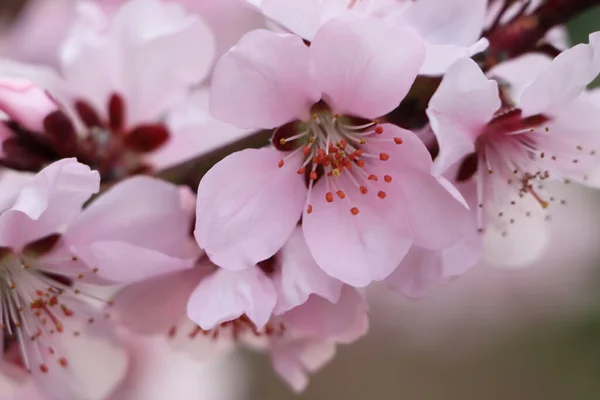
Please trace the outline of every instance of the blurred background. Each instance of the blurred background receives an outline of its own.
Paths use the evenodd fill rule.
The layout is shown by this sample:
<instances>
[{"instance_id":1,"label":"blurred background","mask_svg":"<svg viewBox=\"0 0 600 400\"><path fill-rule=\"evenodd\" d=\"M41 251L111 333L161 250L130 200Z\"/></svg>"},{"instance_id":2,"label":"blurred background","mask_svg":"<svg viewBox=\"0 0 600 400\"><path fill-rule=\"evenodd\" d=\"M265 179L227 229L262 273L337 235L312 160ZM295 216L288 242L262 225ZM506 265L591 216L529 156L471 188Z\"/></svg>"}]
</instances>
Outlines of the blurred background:
<instances>
[{"instance_id":1,"label":"blurred background","mask_svg":"<svg viewBox=\"0 0 600 400\"><path fill-rule=\"evenodd\" d=\"M247 352L236 356L235 378L230 383L224 370L222 379L198 370L206 376L203 381L222 380L221 386L235 386L236 390L218 395L202 390L194 399L271 400L344 398L348 400L425 399L469 400L524 399L533 400L600 399L600 226L600 193L572 185L559 185L555 188L569 203L551 218L552 244L546 256L531 268L523 270L501 270L485 265L479 265L457 281L436 290L424 300L408 300L382 287L375 287L368 293L371 306L371 330L368 336L351 346L338 348L338 357L312 378L308 390L300 395L293 394L274 373L266 356ZM573 21L569 28L573 43L587 41L588 33L600 29L600 8ZM24 0L0 0L0 26L8 27L11 20L26 9ZM0 37L0 52L13 51L18 44L24 58L35 60L39 53L27 54L27 43L14 43L6 34ZM194 375L186 374L188 380Z\"/></svg>"}]
</instances>

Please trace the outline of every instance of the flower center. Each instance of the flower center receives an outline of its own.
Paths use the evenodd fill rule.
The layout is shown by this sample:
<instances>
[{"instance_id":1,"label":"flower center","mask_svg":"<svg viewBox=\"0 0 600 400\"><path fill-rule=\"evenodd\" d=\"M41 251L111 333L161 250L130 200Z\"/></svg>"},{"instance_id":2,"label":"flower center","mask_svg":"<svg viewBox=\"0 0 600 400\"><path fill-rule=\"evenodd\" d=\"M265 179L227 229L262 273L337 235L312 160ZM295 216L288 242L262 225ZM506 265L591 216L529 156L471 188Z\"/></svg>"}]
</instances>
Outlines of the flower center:
<instances>
[{"instance_id":1,"label":"flower center","mask_svg":"<svg viewBox=\"0 0 600 400\"><path fill-rule=\"evenodd\" d=\"M376 184L382 179L388 183L392 181L391 173L381 176L379 163L389 161L390 155L385 150L387 145L401 145L404 141L398 137L391 138L383 135L384 129L377 120L367 120L335 114L326 109L314 112L311 120L304 122L295 122L285 125L277 130L273 138L274 145L281 150L292 150L289 154L278 162L282 168L287 160L302 152L303 161L296 173L306 175L308 182L308 192L306 209L308 214L312 213L313 206L310 201L312 188L317 180L322 180L326 186L325 200L329 203L334 202L336 197L341 200L345 200L354 195L367 195L373 192L379 199L386 199L387 193ZM361 212L356 205L351 205L350 212L355 216ZM341 177L347 178L342 182Z\"/></svg>"}]
</instances>

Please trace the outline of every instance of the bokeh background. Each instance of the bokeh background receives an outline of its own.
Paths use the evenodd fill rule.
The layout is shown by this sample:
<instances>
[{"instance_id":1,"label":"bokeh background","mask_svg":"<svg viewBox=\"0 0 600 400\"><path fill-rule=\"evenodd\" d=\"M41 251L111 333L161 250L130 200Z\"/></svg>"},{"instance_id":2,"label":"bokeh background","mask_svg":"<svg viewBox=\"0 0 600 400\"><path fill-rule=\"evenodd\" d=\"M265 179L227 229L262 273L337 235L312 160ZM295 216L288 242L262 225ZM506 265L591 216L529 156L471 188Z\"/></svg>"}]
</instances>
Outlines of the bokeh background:
<instances>
[{"instance_id":1,"label":"bokeh background","mask_svg":"<svg viewBox=\"0 0 600 400\"><path fill-rule=\"evenodd\" d=\"M201 389L193 399L269 400L304 399L319 400L343 398L347 400L399 399L492 400L519 399L536 400L577 400L600 399L600 247L600 193L570 184L555 187L567 201L567 205L556 211L551 220L552 243L544 258L527 270L503 270L480 264L456 282L436 290L427 299L408 300L381 287L375 287L368 294L371 305L372 326L369 335L353 345L339 348L337 358L312 378L308 391L300 395L293 394L275 374L264 355L244 352L235 356L235 363L215 374L211 367L197 368L198 386L219 381L219 393ZM568 29L573 43L587 41L588 33L600 29L600 8L572 21ZM15 17L23 7L25 0L0 0L0 25ZM184 391L172 392L174 400L189 400ZM172 373L185 367L180 360L168 367ZM179 377L195 379L191 370ZM0 48L12 45L0 41Z\"/></svg>"}]
</instances>

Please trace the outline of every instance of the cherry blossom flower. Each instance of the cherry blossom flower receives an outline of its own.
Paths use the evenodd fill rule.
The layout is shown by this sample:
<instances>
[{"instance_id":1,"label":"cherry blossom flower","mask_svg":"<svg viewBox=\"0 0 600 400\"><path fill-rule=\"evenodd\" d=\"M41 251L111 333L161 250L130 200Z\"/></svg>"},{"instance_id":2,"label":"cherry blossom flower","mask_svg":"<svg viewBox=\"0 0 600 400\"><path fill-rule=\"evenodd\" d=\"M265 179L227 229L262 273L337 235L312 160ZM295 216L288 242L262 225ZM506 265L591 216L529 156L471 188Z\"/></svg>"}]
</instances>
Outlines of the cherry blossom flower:
<instances>
[{"instance_id":1,"label":"cherry blossom flower","mask_svg":"<svg viewBox=\"0 0 600 400\"><path fill-rule=\"evenodd\" d=\"M359 21L332 20L323 26L309 48L296 36L257 31L248 34L220 60L214 72L211 93L211 111L215 117L248 128L278 128L273 139L275 147L243 150L227 157L212 168L201 181L198 191L195 237L212 261L223 268L240 271L269 258L283 246L294 229L303 210L302 228L312 256L327 274L353 286L363 286L386 277L396 268L414 240L427 248L443 248L456 242L466 211L430 174L431 158L421 141L411 132L390 124L379 123L378 117L392 110L407 93L423 60L424 50L419 38L411 29L379 27L375 19L367 18ZM403 44L389 48L388 41ZM438 222L434 227L429 222L430 218Z\"/></svg>"},{"instance_id":2,"label":"cherry blossom flower","mask_svg":"<svg viewBox=\"0 0 600 400\"><path fill-rule=\"evenodd\" d=\"M425 61L421 67L421 73L432 75L442 74L452 63L461 57L468 57L483 51L487 46L487 40L480 38L484 24L487 0L448 0L441 2L434 0L308 0L304 1L288 0L246 0L259 9L272 20L311 42L321 26L332 18L343 16L362 16L367 15L379 18L379 22L397 26L405 25L415 29L424 40L427 49Z\"/></svg>"},{"instance_id":3,"label":"cherry blossom flower","mask_svg":"<svg viewBox=\"0 0 600 400\"><path fill-rule=\"evenodd\" d=\"M589 44L576 46L558 56L531 81L526 85L518 81L512 92L487 79L474 62L464 59L452 66L431 101L428 112L432 128L440 143L440 153L434 164L434 173L442 174L451 166L458 163L457 179L464 182L474 176L477 186L473 195L476 199L479 228L485 231L486 258L507 265L528 263L538 255L547 242L545 223L546 209L552 204L562 202L544 190L545 182L552 180L572 180L596 186L596 174L598 169L596 129L597 110L584 93L585 87L600 73L600 61L598 47L598 34L591 34Z\"/></svg>"},{"instance_id":4,"label":"cherry blossom flower","mask_svg":"<svg viewBox=\"0 0 600 400\"><path fill-rule=\"evenodd\" d=\"M140 333L151 334L161 333L171 339L175 348L190 352L205 360L230 351L240 345L268 351L276 369L295 390L302 390L307 384L306 374L314 371L333 356L336 343L351 343L367 331L366 306L362 297L357 291L325 275L310 257L299 227L284 247L273 259L242 271L231 271L219 268L205 259L200 260L196 268L158 277L128 286L115 296L113 309L125 325Z\"/></svg>"},{"instance_id":5,"label":"cherry blossom flower","mask_svg":"<svg viewBox=\"0 0 600 400\"><path fill-rule=\"evenodd\" d=\"M6 60L0 61L0 76L15 77L27 80L48 91L59 107L44 119L42 132L32 132L20 126L15 129L15 137L27 137L29 144L24 150L22 145L16 155L8 154L8 158L22 158L24 151L30 158L40 158L35 149L44 149L43 156L32 170L36 170L59 158L74 157L100 171L103 181L113 180L166 165L156 165L152 159L152 153L169 145L169 138L177 134L165 123L164 118L172 108L181 103L189 94L190 88L205 79L213 63L214 41L210 30L199 17L185 13L183 8L175 4L167 4L157 0L133 0L124 4L113 17L106 16L94 3L84 2L79 5L79 18L72 24L70 33L60 46L60 67L58 73L52 68L36 65L28 65Z\"/></svg>"},{"instance_id":6,"label":"cherry blossom flower","mask_svg":"<svg viewBox=\"0 0 600 400\"><path fill-rule=\"evenodd\" d=\"M94 308L88 300L96 300L80 287L71 283L77 277L65 272L65 265L75 261L70 257L54 257L50 255L57 246L65 227L76 218L84 202L99 189L99 174L72 159L66 159L52 164L30 179L19 181L20 191L10 190L13 200L4 199L7 206L0 215L0 287L1 317L5 339L17 341L24 367L29 370L35 383L44 394L56 399L77 398L101 399L118 381L126 366L126 356L118 350L115 336L100 310ZM79 347L101 346L107 354L114 354L111 364L112 374L99 385L94 384L95 378L86 367L88 360L77 356ZM104 361L99 358L97 366L103 365ZM1 184L6 185L11 182L3 179Z\"/></svg>"}]
</instances>

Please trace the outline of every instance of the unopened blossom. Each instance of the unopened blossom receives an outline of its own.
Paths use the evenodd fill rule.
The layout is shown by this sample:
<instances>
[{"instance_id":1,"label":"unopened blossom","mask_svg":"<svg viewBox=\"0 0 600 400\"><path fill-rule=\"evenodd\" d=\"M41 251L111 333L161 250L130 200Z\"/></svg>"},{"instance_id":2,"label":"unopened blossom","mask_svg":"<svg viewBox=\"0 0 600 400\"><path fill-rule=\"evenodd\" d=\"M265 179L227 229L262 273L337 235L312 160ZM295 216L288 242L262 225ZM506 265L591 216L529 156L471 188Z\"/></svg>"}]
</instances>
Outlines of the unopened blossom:
<instances>
[{"instance_id":1,"label":"unopened blossom","mask_svg":"<svg viewBox=\"0 0 600 400\"><path fill-rule=\"evenodd\" d=\"M386 277L396 268L414 241L428 248L443 248L456 242L466 211L430 174L431 158L424 145L412 132L382 122L377 118L395 108L409 90L424 58L424 48L418 35L408 28L392 28L379 25L374 18L358 20L332 19L320 29L309 48L298 36L259 31L249 33L219 61L214 73L211 94L211 112L216 117L244 128L276 128L272 147L245 150L232 154L214 166L201 181L198 191L195 238L215 264L233 271L243 270L271 257L285 244L302 215L302 229L312 257L328 275L354 286L363 286Z\"/></svg>"},{"instance_id":2,"label":"unopened blossom","mask_svg":"<svg viewBox=\"0 0 600 400\"><path fill-rule=\"evenodd\" d=\"M114 298L114 308L121 321L136 331L148 334L161 333L170 338L174 346L205 360L231 350L240 345L269 352L275 369L295 390L302 390L308 383L307 376L333 357L336 343L351 343L366 333L368 325L364 300L356 290L326 276L310 258L299 228L290 241L273 260L243 271L229 271L217 267L206 260L201 260L195 269L163 276L128 286Z\"/></svg>"},{"instance_id":3,"label":"unopened blossom","mask_svg":"<svg viewBox=\"0 0 600 400\"><path fill-rule=\"evenodd\" d=\"M487 0L420 0L416 1L406 0L308 0L304 1L290 0L245 0L256 7L272 20L307 40L312 41L320 27L332 18L369 16L376 17L379 24L388 24L392 26L404 25L415 29L423 39L427 50L425 60L420 69L420 73L434 75L441 74L455 61L461 57L471 56L486 49L487 40L480 39L484 23Z\"/></svg>"},{"instance_id":4,"label":"unopened blossom","mask_svg":"<svg viewBox=\"0 0 600 400\"><path fill-rule=\"evenodd\" d=\"M178 134L166 124L165 118L172 109L183 102L189 94L192 87L205 79L213 63L214 41L209 28L198 16L187 14L181 6L156 0L132 0L123 4L114 16L105 15L94 2L81 2L78 7L79 17L73 22L69 34L62 43L59 54L60 64L58 70L40 65L27 65L4 59L0 61L0 76L21 78L47 90L58 108L46 116L40 131L18 125L13 127L16 144L8 152L4 149L3 163L18 169L24 160L30 161L27 170L36 171L51 162L64 157L74 157L100 171L103 181L114 181L127 176L165 166L157 164L152 158L155 152L169 147L170 137ZM180 160L161 158L160 162L173 163Z\"/></svg>"},{"instance_id":5,"label":"unopened blossom","mask_svg":"<svg viewBox=\"0 0 600 400\"><path fill-rule=\"evenodd\" d=\"M486 257L505 265L527 263L537 256L547 242L545 223L548 207L564 202L545 190L545 182L554 180L575 181L596 186L599 162L596 154L599 143L597 137L597 109L584 93L586 87L600 72L599 34L591 34L589 44L579 45L562 53L526 85L520 82L512 92L503 85L499 88L496 81L488 80L475 63L467 59L459 61L451 67L433 98L427 112L440 146L440 153L434 164L434 173L441 174L458 163L457 181L468 181L473 177L477 185L473 189L480 231L485 231Z\"/></svg>"},{"instance_id":6,"label":"unopened blossom","mask_svg":"<svg viewBox=\"0 0 600 400\"><path fill-rule=\"evenodd\" d=\"M15 341L21 357L23 368L30 371L33 381L42 393L49 398L58 400L76 398L101 399L119 381L126 366L126 356L117 346L116 338L102 312L89 301L97 299L77 285L72 285L82 271L69 266L77 260L69 254L52 254L60 245L61 233L77 217L84 202L99 189L99 174L72 159L65 159L52 164L31 178L20 181L2 179L1 183L13 196L4 199L5 207L0 214L0 296L3 336L8 342ZM106 375L106 379L99 380L85 367L90 361L77 355L82 347L101 348L107 357L111 357L111 374ZM21 185L18 191L5 186L11 184ZM105 359L99 358L97 366L104 365Z\"/></svg>"}]
</instances>

